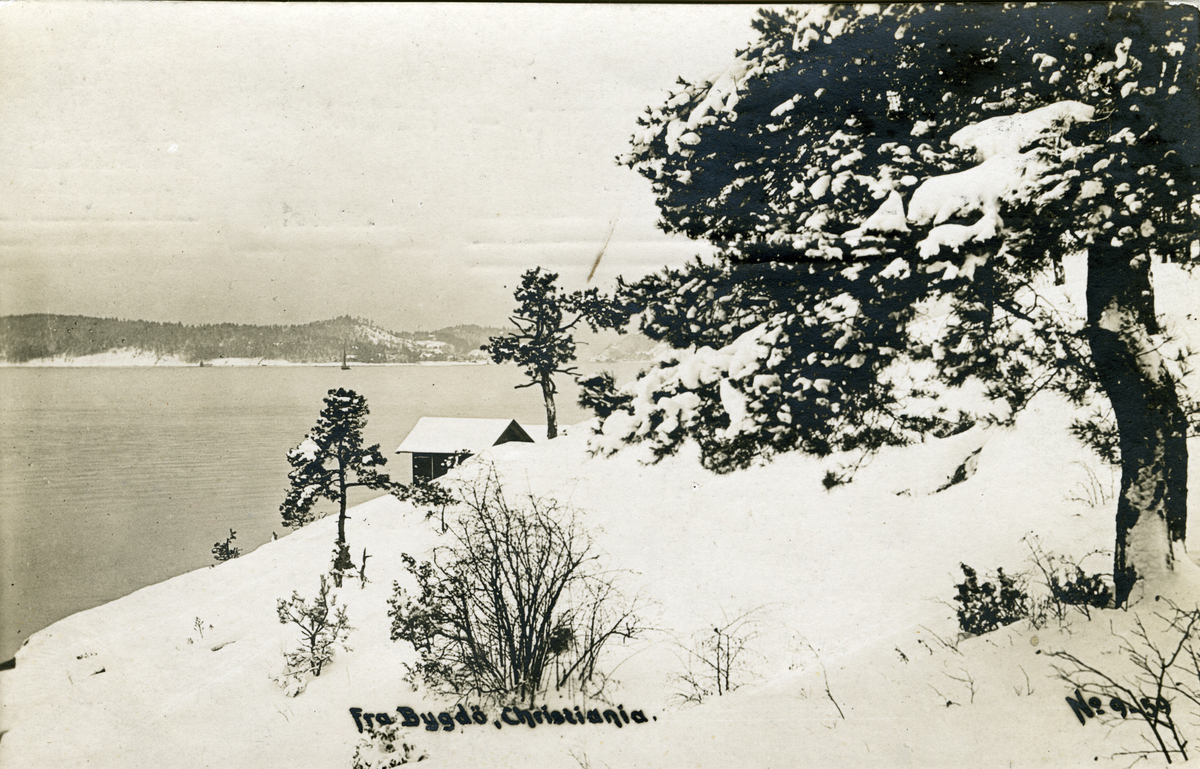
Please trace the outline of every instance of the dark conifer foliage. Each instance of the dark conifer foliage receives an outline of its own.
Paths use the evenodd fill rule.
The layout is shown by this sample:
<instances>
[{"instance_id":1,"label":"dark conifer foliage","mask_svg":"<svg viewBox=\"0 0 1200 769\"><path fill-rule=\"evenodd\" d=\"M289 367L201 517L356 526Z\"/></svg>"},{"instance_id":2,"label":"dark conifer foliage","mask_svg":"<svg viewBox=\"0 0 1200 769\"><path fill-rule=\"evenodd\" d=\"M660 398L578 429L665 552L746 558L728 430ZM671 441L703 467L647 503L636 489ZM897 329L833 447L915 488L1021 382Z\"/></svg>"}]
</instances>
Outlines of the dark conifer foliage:
<instances>
[{"instance_id":1,"label":"dark conifer foliage","mask_svg":"<svg viewBox=\"0 0 1200 769\"><path fill-rule=\"evenodd\" d=\"M614 328L623 333L625 316L594 288L568 294L557 286L558 274L535 268L526 271L513 295L518 304L509 319L517 329L501 336L491 337L485 348L495 363L516 362L530 381L516 387L540 386L542 392L547 418L547 438L557 437L557 423L555 399L557 388L553 378L555 374L575 375L577 369L568 365L577 358L573 331L582 321L594 331L604 328Z\"/></svg>"},{"instance_id":2,"label":"dark conifer foliage","mask_svg":"<svg viewBox=\"0 0 1200 769\"><path fill-rule=\"evenodd\" d=\"M1035 393L1051 389L1082 403L1106 396L1115 411L1123 472L1115 566L1118 602L1124 602L1142 567L1174 559L1171 543L1183 541L1186 524L1186 423L1175 386L1178 371L1162 354L1149 269L1154 258L1188 263L1200 208L1197 166L1200 102L1196 9L1182 4L1053 3L1041 5L961 4L816 7L761 11L754 25L760 37L711 83L682 80L663 105L647 109L623 162L651 181L665 230L716 244L720 256L622 285L617 299L639 314L643 333L681 349L627 392L637 396L603 425L606 451L619 439L649 443L657 457L672 453L688 438L699 443L706 466L724 472L789 449L825 453L903 443L926 433L952 432L973 417L937 406L936 391L976 379L1004 406L988 417L1009 422ZM1086 317L1071 318L1043 295L1061 273L1064 257L1087 250ZM1137 567L1125 544L1138 523L1165 527L1161 552Z\"/></svg>"},{"instance_id":3,"label":"dark conifer foliage","mask_svg":"<svg viewBox=\"0 0 1200 769\"><path fill-rule=\"evenodd\" d=\"M622 393L617 390L613 374L609 372L602 372L592 377L579 381L580 391L578 402L581 407L590 410L601 418L606 418L616 411L628 409L632 396Z\"/></svg>"},{"instance_id":4,"label":"dark conifer foliage","mask_svg":"<svg viewBox=\"0 0 1200 769\"><path fill-rule=\"evenodd\" d=\"M1030 615L1030 598L1017 578L1005 574L1002 568L998 569L995 576L997 585L987 582L980 583L975 570L965 564L960 564L965 578L963 583L956 585L957 593L953 600L957 603L956 614L961 630L972 635L980 635L1010 624Z\"/></svg>"},{"instance_id":5,"label":"dark conifer foliage","mask_svg":"<svg viewBox=\"0 0 1200 769\"><path fill-rule=\"evenodd\" d=\"M289 474L290 486L280 511L285 526L297 528L315 520L314 507L323 498L338 505L338 531L335 547L334 573L336 585L340 586L342 575L352 567L345 533L347 490L353 487L387 490L393 486L390 478L381 468L387 463L378 444L363 448L362 434L369 411L365 398L351 390L338 388L329 391L317 424L301 444L287 453L287 458L293 469Z\"/></svg>"},{"instance_id":6,"label":"dark conifer foliage","mask_svg":"<svg viewBox=\"0 0 1200 769\"><path fill-rule=\"evenodd\" d=\"M241 553L240 549L232 544L236 537L236 531L230 528L228 537L222 542L214 543L212 550L214 558L217 562L222 562L240 557Z\"/></svg>"}]
</instances>

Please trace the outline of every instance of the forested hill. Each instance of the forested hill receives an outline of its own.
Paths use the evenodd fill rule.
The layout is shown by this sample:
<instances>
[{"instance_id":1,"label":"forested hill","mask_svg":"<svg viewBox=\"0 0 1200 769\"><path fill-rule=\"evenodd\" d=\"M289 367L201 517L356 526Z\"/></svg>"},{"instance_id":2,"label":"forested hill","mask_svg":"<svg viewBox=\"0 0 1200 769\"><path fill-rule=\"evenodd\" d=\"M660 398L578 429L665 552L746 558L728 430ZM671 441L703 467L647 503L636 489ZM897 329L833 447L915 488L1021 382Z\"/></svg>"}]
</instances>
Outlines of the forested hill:
<instances>
[{"instance_id":1,"label":"forested hill","mask_svg":"<svg viewBox=\"0 0 1200 769\"><path fill-rule=\"evenodd\" d=\"M39 314L0 317L0 359L10 363L23 363L46 358L75 358L118 350L128 350L195 363L225 359L259 359L309 363L341 362L344 349L350 360L361 363L396 363L463 360L503 329L466 325L450 327L431 332L392 332L363 319L346 316L307 324L262 326L235 324L190 325L134 320L105 319L92 317Z\"/></svg>"}]
</instances>

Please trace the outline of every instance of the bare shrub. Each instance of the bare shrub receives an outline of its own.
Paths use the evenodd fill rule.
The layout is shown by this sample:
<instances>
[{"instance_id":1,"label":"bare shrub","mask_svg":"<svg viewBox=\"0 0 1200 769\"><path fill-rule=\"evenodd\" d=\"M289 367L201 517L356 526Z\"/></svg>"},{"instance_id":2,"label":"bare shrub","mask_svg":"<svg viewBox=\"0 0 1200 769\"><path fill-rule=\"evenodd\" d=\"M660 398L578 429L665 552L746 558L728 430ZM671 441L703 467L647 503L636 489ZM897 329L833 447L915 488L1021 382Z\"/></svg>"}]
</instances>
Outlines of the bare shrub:
<instances>
[{"instance_id":1,"label":"bare shrub","mask_svg":"<svg viewBox=\"0 0 1200 769\"><path fill-rule=\"evenodd\" d=\"M693 634L690 644L678 644L682 650L684 671L673 677L678 686L675 698L684 703L699 704L714 696L720 697L737 689L753 676L750 660L762 657L750 647L763 633L758 615L760 606L730 618L724 613L720 625Z\"/></svg>"},{"instance_id":2,"label":"bare shrub","mask_svg":"<svg viewBox=\"0 0 1200 769\"><path fill-rule=\"evenodd\" d=\"M445 532L451 542L434 550L432 561L419 563L407 553L401 557L420 590L413 596L396 583L390 600L391 639L411 642L421 656L413 672L430 686L455 695L528 702L549 688L575 687L593 693L603 686L604 674L597 668L602 651L615 639L632 639L644 629L613 582L614 573L602 571L593 542L572 509L530 495L510 504L493 470L483 479L463 486L459 494L460 508Z\"/></svg>"},{"instance_id":3,"label":"bare shrub","mask_svg":"<svg viewBox=\"0 0 1200 769\"><path fill-rule=\"evenodd\" d=\"M1077 482L1074 490L1066 496L1066 500L1082 502L1093 508L1100 507L1115 499L1117 486L1116 469L1114 465L1106 465L1103 472L1107 475L1107 479L1102 479L1101 475L1088 465L1081 462L1072 462L1083 469L1086 479Z\"/></svg>"},{"instance_id":4,"label":"bare shrub","mask_svg":"<svg viewBox=\"0 0 1200 769\"><path fill-rule=\"evenodd\" d=\"M1155 633L1147 628L1141 616L1135 616L1131 640L1120 636L1119 658L1129 661L1132 673L1119 672L1114 668L1102 668L1066 651L1053 652L1052 656L1070 663L1069 667L1056 667L1059 677L1074 687L1076 696L1066 698L1082 724L1092 716L1110 721L1136 716L1146 724L1153 737L1148 750L1129 752L1140 757L1160 752L1170 764L1173 754L1187 760L1188 742L1180 730L1178 711L1171 702L1183 700L1200 706L1200 652L1194 643L1200 631L1200 609L1183 610L1166 600L1168 612L1154 614L1164 625Z\"/></svg>"}]
</instances>

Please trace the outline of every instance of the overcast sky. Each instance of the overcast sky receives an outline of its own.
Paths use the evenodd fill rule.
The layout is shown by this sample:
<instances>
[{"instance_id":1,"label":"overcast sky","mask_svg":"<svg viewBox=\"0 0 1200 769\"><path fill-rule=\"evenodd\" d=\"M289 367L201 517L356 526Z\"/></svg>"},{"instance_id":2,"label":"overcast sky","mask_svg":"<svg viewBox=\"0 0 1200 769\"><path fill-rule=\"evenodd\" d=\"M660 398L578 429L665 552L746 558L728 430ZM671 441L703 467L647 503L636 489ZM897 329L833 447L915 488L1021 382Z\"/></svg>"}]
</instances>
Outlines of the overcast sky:
<instances>
[{"instance_id":1,"label":"overcast sky","mask_svg":"<svg viewBox=\"0 0 1200 769\"><path fill-rule=\"evenodd\" d=\"M639 112L662 99L679 74L693 79L719 73L752 35L753 6L452 5L19 2L0 5L0 315L45 312L186 322L299 323L351 313L400 331L458 323L502 324L512 303L512 285L524 269L539 265L559 272L568 288L581 287L614 218L617 226L596 278L602 285L689 258L700 246L659 232L649 182L613 161L625 149Z\"/></svg>"}]
</instances>

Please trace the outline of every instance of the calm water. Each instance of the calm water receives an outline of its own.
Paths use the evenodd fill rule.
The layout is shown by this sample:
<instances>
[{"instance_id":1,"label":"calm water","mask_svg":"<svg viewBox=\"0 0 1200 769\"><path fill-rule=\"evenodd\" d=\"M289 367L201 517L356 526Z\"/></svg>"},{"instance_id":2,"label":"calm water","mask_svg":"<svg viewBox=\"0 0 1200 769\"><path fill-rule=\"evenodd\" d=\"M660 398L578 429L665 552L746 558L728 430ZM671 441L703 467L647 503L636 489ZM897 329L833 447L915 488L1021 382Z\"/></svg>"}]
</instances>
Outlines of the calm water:
<instances>
[{"instance_id":1,"label":"calm water","mask_svg":"<svg viewBox=\"0 0 1200 769\"><path fill-rule=\"evenodd\" d=\"M420 416L512 417L523 423L545 424L539 390L512 388L523 380L515 366L482 366L391 366L342 371L336 367L180 368L0 368L0 638L0 660L9 659L28 635L63 617L212 562L211 545L236 529L236 545L249 551L284 530L277 511L287 487L286 453L313 427L328 389L343 385L365 395L371 410L364 442L381 444L394 478L410 480L393 452ZM564 377L558 399L560 421L568 424L588 417L575 404L576 390ZM621 379L635 371L638 364L607 364ZM602 366L580 366L586 374ZM367 491L353 503L377 495Z\"/></svg>"}]
</instances>

